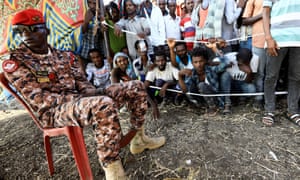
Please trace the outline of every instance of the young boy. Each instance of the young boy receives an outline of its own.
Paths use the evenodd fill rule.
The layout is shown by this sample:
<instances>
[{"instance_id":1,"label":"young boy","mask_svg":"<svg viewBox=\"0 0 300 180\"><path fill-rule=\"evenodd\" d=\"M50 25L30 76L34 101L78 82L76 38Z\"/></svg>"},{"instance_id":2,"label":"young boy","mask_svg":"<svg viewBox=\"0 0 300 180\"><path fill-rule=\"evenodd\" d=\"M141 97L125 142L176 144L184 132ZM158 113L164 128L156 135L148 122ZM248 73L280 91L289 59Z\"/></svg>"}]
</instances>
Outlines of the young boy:
<instances>
[{"instance_id":1,"label":"young boy","mask_svg":"<svg viewBox=\"0 0 300 180\"><path fill-rule=\"evenodd\" d=\"M149 66L153 64L150 57L148 53L148 45L146 40L137 40L135 43L135 47L137 52L139 56L138 58L133 61L133 69L137 78L143 82L145 81L145 78L149 68Z\"/></svg>"},{"instance_id":2,"label":"young boy","mask_svg":"<svg viewBox=\"0 0 300 180\"><path fill-rule=\"evenodd\" d=\"M101 87L104 88L110 85L111 84L110 77L110 73L111 69L109 64L107 60L105 59L103 59L103 55L101 53L98 49L90 49L88 55L89 55L89 59L93 62L87 64L87 66L85 72L86 72L88 81L92 82L93 85L97 88Z\"/></svg>"}]
</instances>

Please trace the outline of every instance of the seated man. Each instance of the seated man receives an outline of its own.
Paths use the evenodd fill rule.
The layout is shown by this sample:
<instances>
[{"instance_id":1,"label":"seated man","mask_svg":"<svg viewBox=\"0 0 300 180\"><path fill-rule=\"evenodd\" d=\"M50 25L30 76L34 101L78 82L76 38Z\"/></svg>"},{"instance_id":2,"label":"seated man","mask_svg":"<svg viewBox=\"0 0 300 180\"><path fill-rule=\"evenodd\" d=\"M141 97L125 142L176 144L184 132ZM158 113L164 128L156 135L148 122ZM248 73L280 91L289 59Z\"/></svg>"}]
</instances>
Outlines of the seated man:
<instances>
[{"instance_id":1,"label":"seated man","mask_svg":"<svg viewBox=\"0 0 300 180\"><path fill-rule=\"evenodd\" d=\"M154 85L162 88L158 91L156 90L150 91L152 90L148 90L150 97L157 103L161 102L163 100L167 101L167 100L172 97L169 96L173 93L168 93L168 95L166 90L169 88L173 88L176 86L178 79L178 70L169 63L166 62L166 57L164 53L164 51L157 51L154 56L155 56L155 62L154 60L155 68L147 72L146 78L144 84L147 89L150 85ZM160 92L157 95L156 92Z\"/></svg>"},{"instance_id":2,"label":"seated man","mask_svg":"<svg viewBox=\"0 0 300 180\"><path fill-rule=\"evenodd\" d=\"M231 92L236 93L254 93L256 92L256 88L253 82L253 74L251 69L250 62L252 58L252 51L246 48L241 48L237 54L236 57L235 65L233 65L232 69L231 67L229 72L230 72L232 77ZM245 96L239 98L240 100L238 101L242 102L245 102L246 97Z\"/></svg>"},{"instance_id":3,"label":"seated man","mask_svg":"<svg viewBox=\"0 0 300 180\"><path fill-rule=\"evenodd\" d=\"M221 61L218 65L214 66L208 65L208 53L206 49L202 47L196 47L191 51L192 59L193 69L182 69L179 73L179 84L183 92L184 93L188 92L206 94L215 94L220 92L219 89L219 77L221 73L226 73L226 69L229 65ZM209 97L203 96L204 99L208 106L208 116L212 116L216 115L218 111L217 106L217 98L213 97ZM187 80L185 83L185 78Z\"/></svg>"},{"instance_id":4,"label":"seated man","mask_svg":"<svg viewBox=\"0 0 300 180\"><path fill-rule=\"evenodd\" d=\"M10 52L10 59L3 62L5 75L8 80L24 98L31 108L36 112L43 127L83 126L93 125L95 134L95 138L97 145L97 152L100 163L105 171L106 179L127 179L119 156L120 148L119 143L121 139L122 133L117 112L117 107L125 103L125 99L131 114L131 120L132 128L139 130L131 143L130 149L132 153L141 153L145 148L152 149L160 147L165 143L165 137L155 138L149 138L145 136L143 126L145 115L147 108L147 94L143 85L140 81L132 81L122 84L114 84L104 89L96 89L87 79L74 55L70 52L63 52L49 46L47 42L47 37L49 30L46 26L42 13L34 9L27 9L16 14L12 20L12 27L15 33L19 34L23 41L17 49Z\"/></svg>"}]
</instances>

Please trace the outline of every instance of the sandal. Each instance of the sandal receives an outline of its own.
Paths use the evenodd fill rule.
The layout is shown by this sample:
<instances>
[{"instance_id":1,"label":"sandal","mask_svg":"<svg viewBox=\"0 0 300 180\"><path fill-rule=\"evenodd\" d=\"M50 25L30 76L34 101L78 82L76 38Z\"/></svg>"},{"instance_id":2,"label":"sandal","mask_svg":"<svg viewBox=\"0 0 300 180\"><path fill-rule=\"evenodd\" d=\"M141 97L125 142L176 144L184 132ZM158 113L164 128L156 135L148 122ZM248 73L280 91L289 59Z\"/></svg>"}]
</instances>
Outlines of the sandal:
<instances>
[{"instance_id":1,"label":"sandal","mask_svg":"<svg viewBox=\"0 0 300 180\"><path fill-rule=\"evenodd\" d=\"M231 109L231 105L229 104L225 104L223 112L224 115L228 115L232 113Z\"/></svg>"},{"instance_id":2,"label":"sandal","mask_svg":"<svg viewBox=\"0 0 300 180\"><path fill-rule=\"evenodd\" d=\"M207 115L210 117L216 116L218 112L218 109L215 107L209 107L207 111Z\"/></svg>"},{"instance_id":3,"label":"sandal","mask_svg":"<svg viewBox=\"0 0 300 180\"><path fill-rule=\"evenodd\" d=\"M287 118L292 122L298 126L300 126L300 115L296 113L294 114L287 114Z\"/></svg>"},{"instance_id":4,"label":"sandal","mask_svg":"<svg viewBox=\"0 0 300 180\"><path fill-rule=\"evenodd\" d=\"M275 120L274 114L272 113L265 113L263 117L262 118L262 123L267 126L272 126L274 124Z\"/></svg>"}]
</instances>

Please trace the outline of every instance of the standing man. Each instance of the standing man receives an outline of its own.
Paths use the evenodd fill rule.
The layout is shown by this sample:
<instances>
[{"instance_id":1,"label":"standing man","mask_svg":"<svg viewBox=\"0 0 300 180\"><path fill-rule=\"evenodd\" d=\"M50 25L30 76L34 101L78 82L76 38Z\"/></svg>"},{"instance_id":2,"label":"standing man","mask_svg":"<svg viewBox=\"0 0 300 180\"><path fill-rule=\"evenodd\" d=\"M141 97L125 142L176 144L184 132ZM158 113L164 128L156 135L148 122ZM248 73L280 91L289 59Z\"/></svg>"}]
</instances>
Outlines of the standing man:
<instances>
[{"instance_id":1,"label":"standing man","mask_svg":"<svg viewBox=\"0 0 300 180\"><path fill-rule=\"evenodd\" d=\"M248 0L247 3L243 16L243 24L245 25L252 26L252 50L253 54L255 54L259 57L259 61L258 70L255 79L256 91L259 92L264 92L264 86L265 72L266 62L267 58L266 53L264 46L265 43L264 34L262 15L263 6L263 0ZM256 96L255 99L254 108L258 110L264 109L263 108L263 96Z\"/></svg>"},{"instance_id":2,"label":"standing man","mask_svg":"<svg viewBox=\"0 0 300 180\"><path fill-rule=\"evenodd\" d=\"M145 136L143 125L145 118L144 116L147 110L147 95L144 85L139 81L131 81L127 83L119 84L114 84L106 88L100 88L96 89L90 82L88 82L73 53L60 51L49 46L47 42L47 38L49 31L46 26L42 13L34 9L27 9L16 14L12 20L12 27L13 31L21 36L23 43L16 49L10 52L10 59L3 62L3 68L5 76L13 87L24 97L24 99L37 115L42 127L84 126L93 125L99 161L105 171L107 180L113 180L117 179L124 180L126 177L119 155L120 149L120 142L122 134L117 111L118 107L126 103L128 109L131 113L131 117L130 121L133 129L139 130L131 142L130 151L134 154L142 152L145 148L154 149L162 146L165 142L165 138L150 138Z\"/></svg>"},{"instance_id":3,"label":"standing man","mask_svg":"<svg viewBox=\"0 0 300 180\"><path fill-rule=\"evenodd\" d=\"M149 51L150 55L152 53L153 55L152 45L151 45L149 37L151 33L149 24L148 23L146 19L147 18L139 17L137 15L137 4L134 3L133 0L124 0L125 10L125 16L116 23L115 24L114 29L115 27L115 34L119 36L121 35L123 29L124 30L130 31L137 34L126 33L126 39L127 45L131 59L135 59L137 58L137 54L136 50L134 46L135 42L140 39L145 39L147 42L149 46Z\"/></svg>"},{"instance_id":4,"label":"standing man","mask_svg":"<svg viewBox=\"0 0 300 180\"><path fill-rule=\"evenodd\" d=\"M180 21L181 21L180 17L176 15L176 0L167 0L167 7L169 11L169 14L165 16L164 15L164 19L166 34L166 38L172 38L178 40L182 39L181 38L180 25Z\"/></svg>"},{"instance_id":5,"label":"standing man","mask_svg":"<svg viewBox=\"0 0 300 180\"><path fill-rule=\"evenodd\" d=\"M192 0L184 0L185 5L186 9L186 13L184 17L182 17L180 22L180 26L182 37L186 42L188 52L192 50L194 46L195 34L195 26L196 25L192 24L191 16L194 6L194 1Z\"/></svg>"},{"instance_id":6,"label":"standing man","mask_svg":"<svg viewBox=\"0 0 300 180\"><path fill-rule=\"evenodd\" d=\"M90 49L94 49L95 48L101 50L101 54L104 54L104 40L103 35L101 31L103 27L100 25L100 21L104 19L104 12L98 12L98 17L95 17L96 13L96 0L87 0L88 8L85 15L83 23L81 27L83 36L82 41L80 55L80 62L83 69L85 69L88 62L90 62L88 59L88 53ZM97 31L95 35L93 32L95 26L97 27ZM98 24L95 24L96 21L95 18L98 18ZM104 1L99 1L102 2Z\"/></svg>"},{"instance_id":7,"label":"standing man","mask_svg":"<svg viewBox=\"0 0 300 180\"><path fill-rule=\"evenodd\" d=\"M150 0L145 0L140 6L140 10L139 15L146 18L151 30L150 41L151 39L151 44L153 48L153 53L152 52L151 50L152 48L149 48L149 53L152 55L161 48L162 45L165 45L165 32L164 23L163 14L160 8L152 4ZM157 0L157 3L159 3L159 0Z\"/></svg>"},{"instance_id":8,"label":"standing man","mask_svg":"<svg viewBox=\"0 0 300 180\"><path fill-rule=\"evenodd\" d=\"M287 99L288 101L287 118L300 127L300 117L298 107L298 102L300 94L300 33L299 35L300 27L300 5L298 0L264 0L263 5L263 23L267 48L267 57L266 74L264 87L265 95L265 113L262 119L263 123L268 126L273 126L275 119L275 88L279 73L280 67L285 56L288 56L289 71L288 74L288 94Z\"/></svg>"}]
</instances>

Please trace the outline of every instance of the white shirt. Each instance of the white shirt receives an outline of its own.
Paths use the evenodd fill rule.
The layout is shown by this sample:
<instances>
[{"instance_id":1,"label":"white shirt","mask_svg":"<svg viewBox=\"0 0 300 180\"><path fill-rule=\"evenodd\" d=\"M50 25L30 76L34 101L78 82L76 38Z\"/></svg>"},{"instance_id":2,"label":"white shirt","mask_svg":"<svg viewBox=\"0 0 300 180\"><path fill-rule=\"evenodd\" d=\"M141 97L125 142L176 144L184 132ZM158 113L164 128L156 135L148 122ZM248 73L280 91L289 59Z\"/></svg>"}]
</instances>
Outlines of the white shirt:
<instances>
[{"instance_id":1,"label":"white shirt","mask_svg":"<svg viewBox=\"0 0 300 180\"><path fill-rule=\"evenodd\" d=\"M148 19L146 20L150 23L151 33L150 37L151 43L153 46L157 46L166 44L165 42L165 38L166 36L163 16L161 11L160 8L154 5L152 7L151 15L148 21Z\"/></svg>"},{"instance_id":2,"label":"white shirt","mask_svg":"<svg viewBox=\"0 0 300 180\"><path fill-rule=\"evenodd\" d=\"M181 38L180 26L180 22L181 18L178 16L177 15L175 19L173 19L169 14L165 16L164 17L165 28L166 34L166 38L175 38L176 40L180 40Z\"/></svg>"},{"instance_id":3,"label":"white shirt","mask_svg":"<svg viewBox=\"0 0 300 180\"><path fill-rule=\"evenodd\" d=\"M153 64L149 55L148 54L148 59L146 67L143 66L142 62L141 57L138 58L133 61L133 68L136 76L141 80L143 80L143 79L146 75L148 71L148 66L152 64Z\"/></svg>"},{"instance_id":4,"label":"white shirt","mask_svg":"<svg viewBox=\"0 0 300 180\"><path fill-rule=\"evenodd\" d=\"M167 81L178 80L178 69L172 66L171 63L168 62L164 71L160 71L158 67L155 67L152 71L148 71L148 72L146 76L146 80L150 82L153 82L158 79L163 79L161 80Z\"/></svg>"},{"instance_id":5,"label":"white shirt","mask_svg":"<svg viewBox=\"0 0 300 180\"><path fill-rule=\"evenodd\" d=\"M110 66L106 59L105 61L104 59L104 63L103 67L99 68L96 67L94 63L88 63L86 68L87 80L90 81L93 79L93 82L92 82L95 87L101 87L103 88L108 86L111 84L110 77Z\"/></svg>"}]
</instances>

